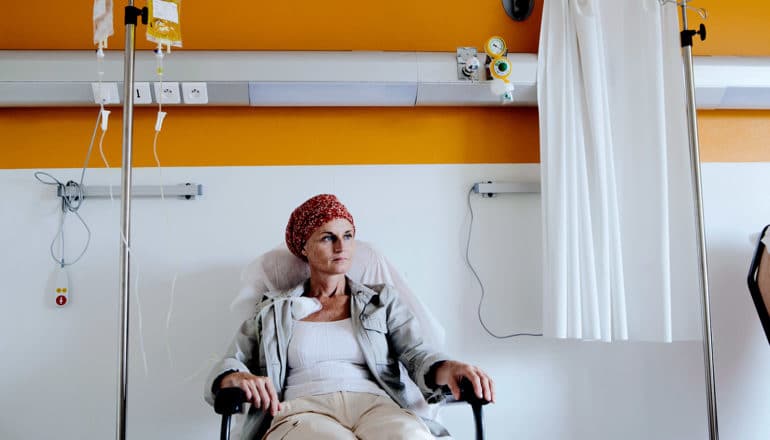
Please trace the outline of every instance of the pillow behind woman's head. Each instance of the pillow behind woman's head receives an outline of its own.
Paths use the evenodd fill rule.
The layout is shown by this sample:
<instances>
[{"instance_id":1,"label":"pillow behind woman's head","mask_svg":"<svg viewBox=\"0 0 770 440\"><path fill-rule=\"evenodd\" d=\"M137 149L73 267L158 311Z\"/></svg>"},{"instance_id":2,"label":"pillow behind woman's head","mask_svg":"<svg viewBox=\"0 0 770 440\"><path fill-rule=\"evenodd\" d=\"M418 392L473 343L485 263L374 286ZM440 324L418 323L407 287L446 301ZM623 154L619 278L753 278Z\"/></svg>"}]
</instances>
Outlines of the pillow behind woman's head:
<instances>
[{"instance_id":1,"label":"pillow behind woman's head","mask_svg":"<svg viewBox=\"0 0 770 440\"><path fill-rule=\"evenodd\" d=\"M230 309L240 315L243 321L252 316L256 306L267 292L279 292L292 289L310 277L310 272L308 264L291 253L285 244L281 244L252 261L243 271L241 275L243 287L231 304ZM356 240L356 249L348 276L352 280L362 284L386 284L395 288L401 300L407 305L419 322L425 341L437 349L442 349L444 345L444 329L407 285L393 265L368 242Z\"/></svg>"}]
</instances>

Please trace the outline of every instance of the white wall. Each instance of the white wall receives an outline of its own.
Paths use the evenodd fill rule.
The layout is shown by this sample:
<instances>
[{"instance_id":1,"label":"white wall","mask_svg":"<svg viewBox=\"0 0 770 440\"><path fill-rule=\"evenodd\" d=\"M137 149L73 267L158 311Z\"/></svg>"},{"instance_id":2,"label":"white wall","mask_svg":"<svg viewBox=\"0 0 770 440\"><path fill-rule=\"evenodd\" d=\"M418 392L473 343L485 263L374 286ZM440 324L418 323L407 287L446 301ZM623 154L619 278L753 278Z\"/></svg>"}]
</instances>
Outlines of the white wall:
<instances>
[{"instance_id":1,"label":"white wall","mask_svg":"<svg viewBox=\"0 0 770 440\"><path fill-rule=\"evenodd\" d=\"M537 179L537 165L459 165L453 166L246 167L242 168L166 168L163 176L167 183L195 181L205 186L205 197L195 201L135 200L132 244L139 289L131 292L141 305L147 373L141 356L138 307L132 307L128 434L131 439L217 439L219 420L201 398L203 377L213 358L224 349L237 325L227 307L239 288L239 270L261 252L280 242L289 211L308 197L320 192L336 192L355 216L360 238L376 243L402 271L412 287L439 316L447 328L450 351L487 369L496 379L499 403L487 408L488 439L672 439L705 439L705 396L700 342L600 344L528 338L498 341L485 334L475 317L480 290L463 262L468 220L466 193L472 182L488 179ZM116 412L119 201L91 200L81 210L93 233L91 245L83 260L71 268L72 304L56 310L50 288L54 264L47 251L58 221L58 203L51 190L33 179L31 170L0 170L5 202L0 221L0 278L3 282L0 316L0 439L52 438L112 439ZM770 166L763 164L706 165L705 176L721 430L723 439L757 440L770 438L764 415L770 413L770 356L743 281L753 246L747 237L770 219L770 207L761 186L770 183ZM471 199L476 213L471 255L488 290L482 312L489 327L499 333L540 329L540 212L538 195L518 195ZM467 406L444 409L444 420L457 439L472 439L471 418ZM118 183L117 171L89 170L86 183ZM83 237L72 218L67 225L68 255L74 255ZM159 181L157 169L137 169L135 184L153 184ZM79 170L47 170L61 179L77 178ZM178 280L168 329L171 282L176 273Z\"/></svg>"}]
</instances>

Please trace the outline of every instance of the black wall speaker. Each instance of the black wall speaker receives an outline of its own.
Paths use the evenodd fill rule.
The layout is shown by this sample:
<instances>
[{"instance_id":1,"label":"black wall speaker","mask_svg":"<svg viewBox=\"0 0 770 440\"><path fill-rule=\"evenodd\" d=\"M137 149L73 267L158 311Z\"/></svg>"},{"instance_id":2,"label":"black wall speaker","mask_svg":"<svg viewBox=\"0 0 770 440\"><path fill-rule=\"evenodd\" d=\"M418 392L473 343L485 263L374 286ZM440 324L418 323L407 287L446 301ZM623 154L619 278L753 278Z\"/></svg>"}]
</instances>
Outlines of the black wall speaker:
<instances>
[{"instance_id":1,"label":"black wall speaker","mask_svg":"<svg viewBox=\"0 0 770 440\"><path fill-rule=\"evenodd\" d=\"M502 0L503 6L508 16L517 21L524 21L530 16L534 8L534 0Z\"/></svg>"}]
</instances>

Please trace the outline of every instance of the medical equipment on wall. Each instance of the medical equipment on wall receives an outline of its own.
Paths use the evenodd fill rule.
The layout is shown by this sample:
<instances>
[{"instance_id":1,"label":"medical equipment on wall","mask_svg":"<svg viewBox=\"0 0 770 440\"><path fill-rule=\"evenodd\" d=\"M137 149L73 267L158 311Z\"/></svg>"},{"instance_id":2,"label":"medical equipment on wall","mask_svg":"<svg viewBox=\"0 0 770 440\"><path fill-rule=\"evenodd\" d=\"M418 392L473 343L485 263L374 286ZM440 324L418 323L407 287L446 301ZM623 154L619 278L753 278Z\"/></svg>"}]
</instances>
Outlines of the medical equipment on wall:
<instances>
[{"instance_id":1,"label":"medical equipment on wall","mask_svg":"<svg viewBox=\"0 0 770 440\"><path fill-rule=\"evenodd\" d=\"M497 36L493 36L486 42L485 47L485 51L490 58L494 59L502 57L507 54L507 47L503 39Z\"/></svg>"},{"instance_id":2,"label":"medical equipment on wall","mask_svg":"<svg viewBox=\"0 0 770 440\"><path fill-rule=\"evenodd\" d=\"M181 0L153 0L148 2L149 17L146 35L148 40L159 45L166 45L169 52L172 45L176 47L182 47L180 16Z\"/></svg>"},{"instance_id":3,"label":"medical equipment on wall","mask_svg":"<svg viewBox=\"0 0 770 440\"><path fill-rule=\"evenodd\" d=\"M46 172L36 172L34 175L37 180L44 184L57 186L57 190L61 192L70 189L70 195L62 197L61 206L61 215L57 232L52 240L49 248L51 256L57 266L53 277L52 294L51 299L58 307L62 307L69 303L71 291L67 267L76 263L84 256L90 244L91 232L87 224L78 211L84 199L81 184L70 180L65 184ZM80 253L75 259L68 261L65 256L65 224L68 213L74 214L82 224L86 233L86 241ZM60 251L58 256L56 255L55 246L59 241ZM80 181L83 182L83 174ZM91 145L93 147L93 136Z\"/></svg>"},{"instance_id":4,"label":"medical equipment on wall","mask_svg":"<svg viewBox=\"0 0 770 440\"><path fill-rule=\"evenodd\" d=\"M509 79L512 69L507 57L508 49L502 37L494 36L489 39L485 45L485 51L487 55L487 66L489 74L493 78L490 87L493 93L501 98L504 103L509 103L514 101L514 87L512 83Z\"/></svg>"},{"instance_id":5,"label":"medical equipment on wall","mask_svg":"<svg viewBox=\"0 0 770 440\"><path fill-rule=\"evenodd\" d=\"M56 271L54 278L53 291L54 289L54 302L59 307L65 306L69 301L69 296L71 292L69 276L65 267L59 267Z\"/></svg>"},{"instance_id":6,"label":"medical equipment on wall","mask_svg":"<svg viewBox=\"0 0 770 440\"><path fill-rule=\"evenodd\" d=\"M471 47L461 47L457 49L457 80L468 80L473 82L492 79L489 83L492 94L498 97L502 104L508 104L514 102L514 86L510 78L513 69L508 57L508 51L504 40L498 36L490 37L484 47L486 55L485 69L481 69L481 62L475 48Z\"/></svg>"},{"instance_id":7,"label":"medical equipment on wall","mask_svg":"<svg viewBox=\"0 0 770 440\"><path fill-rule=\"evenodd\" d=\"M113 0L95 0L93 7L93 34L94 32L93 42L97 45L99 49L103 49L107 47L107 39L114 34L113 17Z\"/></svg>"},{"instance_id":8,"label":"medical equipment on wall","mask_svg":"<svg viewBox=\"0 0 770 440\"><path fill-rule=\"evenodd\" d=\"M457 78L460 80L469 80L474 82L478 81L482 78L481 63L477 55L477 49L473 47L461 47L457 49L456 55L457 63Z\"/></svg>"},{"instance_id":9,"label":"medical equipment on wall","mask_svg":"<svg viewBox=\"0 0 770 440\"><path fill-rule=\"evenodd\" d=\"M90 244L91 232L89 227L79 213L84 198L81 184L70 180L65 184L46 172L36 172L34 175L37 180L44 184L57 186L57 190L61 192L70 189L69 196L62 196L61 215L58 230L50 245L50 254L57 266L53 275L53 282L51 286L51 296L47 295L46 302L50 301L60 308L70 303L71 288L67 267L76 263L83 257ZM73 260L68 262L65 257L65 223L68 213L72 213L79 219L87 234L87 239L80 254ZM55 247L58 240L60 247L60 255L56 256ZM85 172L85 166L81 178L82 183ZM92 135L91 148L94 137ZM89 147L89 157L91 151ZM97 126L99 122L97 118Z\"/></svg>"}]
</instances>

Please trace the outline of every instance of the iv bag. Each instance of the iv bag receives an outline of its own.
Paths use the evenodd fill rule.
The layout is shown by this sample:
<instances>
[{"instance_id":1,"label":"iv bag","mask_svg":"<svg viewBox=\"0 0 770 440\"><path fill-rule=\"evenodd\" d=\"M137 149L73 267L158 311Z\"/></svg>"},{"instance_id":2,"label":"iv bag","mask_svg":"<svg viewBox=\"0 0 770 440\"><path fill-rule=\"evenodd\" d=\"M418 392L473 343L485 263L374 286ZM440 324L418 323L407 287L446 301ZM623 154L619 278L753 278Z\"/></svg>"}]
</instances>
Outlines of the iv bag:
<instances>
[{"instance_id":1,"label":"iv bag","mask_svg":"<svg viewBox=\"0 0 770 440\"><path fill-rule=\"evenodd\" d=\"M147 39L152 42L169 46L182 47L180 18L181 0L152 0L148 2L149 16L147 28Z\"/></svg>"},{"instance_id":2,"label":"iv bag","mask_svg":"<svg viewBox=\"0 0 770 440\"><path fill-rule=\"evenodd\" d=\"M106 39L114 34L113 19L113 0L95 0L93 8L93 21L94 43L102 47L106 47Z\"/></svg>"}]
</instances>

